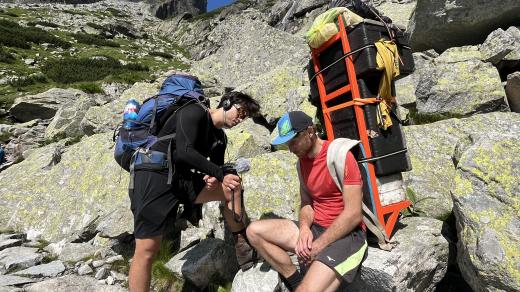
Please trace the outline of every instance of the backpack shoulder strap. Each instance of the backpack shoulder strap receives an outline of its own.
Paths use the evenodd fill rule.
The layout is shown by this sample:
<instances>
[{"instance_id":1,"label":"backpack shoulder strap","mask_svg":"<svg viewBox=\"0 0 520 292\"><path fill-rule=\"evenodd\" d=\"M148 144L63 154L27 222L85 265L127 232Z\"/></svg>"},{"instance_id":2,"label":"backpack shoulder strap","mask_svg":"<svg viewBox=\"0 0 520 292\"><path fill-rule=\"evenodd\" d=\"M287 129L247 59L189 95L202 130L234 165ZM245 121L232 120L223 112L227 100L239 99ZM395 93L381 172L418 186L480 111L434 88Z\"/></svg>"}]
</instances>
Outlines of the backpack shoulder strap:
<instances>
[{"instance_id":1,"label":"backpack shoulder strap","mask_svg":"<svg viewBox=\"0 0 520 292\"><path fill-rule=\"evenodd\" d=\"M334 140L333 140L329 146L327 153L327 165L330 175L337 186L342 192L343 185L345 162L347 153L354 147L358 145L360 141L343 138L339 138ZM396 243L390 241L377 217L373 213L363 202L362 205L363 217L363 221L367 227L378 239L378 244L381 249L389 251L394 247Z\"/></svg>"}]
</instances>

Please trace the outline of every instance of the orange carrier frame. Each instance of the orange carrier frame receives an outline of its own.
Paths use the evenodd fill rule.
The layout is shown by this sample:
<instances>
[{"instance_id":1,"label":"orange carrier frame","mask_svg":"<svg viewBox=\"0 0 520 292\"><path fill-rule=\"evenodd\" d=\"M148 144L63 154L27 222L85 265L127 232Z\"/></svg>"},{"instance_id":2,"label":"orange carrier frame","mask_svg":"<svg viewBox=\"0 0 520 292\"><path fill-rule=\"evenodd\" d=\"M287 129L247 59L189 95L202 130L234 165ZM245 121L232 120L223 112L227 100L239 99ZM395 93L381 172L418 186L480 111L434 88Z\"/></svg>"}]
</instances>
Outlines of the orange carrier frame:
<instances>
[{"instance_id":1,"label":"orange carrier frame","mask_svg":"<svg viewBox=\"0 0 520 292\"><path fill-rule=\"evenodd\" d=\"M326 133L329 141L335 139L331 121L331 112L353 106L360 139L365 152L366 158L371 158L372 154L366 129L365 116L362 106L367 103L373 102L366 99L361 99L354 64L351 55L344 59L346 67L346 71L348 84L340 88L329 94L326 93L323 76L320 71L319 55L332 45L341 40L344 55L351 53L351 50L342 16L338 17L339 27L339 32L320 47L316 49L312 49L312 58L314 66L314 72L318 72L316 76L323 114ZM401 210L411 205L411 202L407 200L385 206L381 205L376 179L375 170L373 163L369 162L368 167L369 172L368 176L373 192L373 198L375 214L383 227L388 237L390 238ZM328 102L351 91L352 101L345 102L331 107L326 106Z\"/></svg>"}]
</instances>

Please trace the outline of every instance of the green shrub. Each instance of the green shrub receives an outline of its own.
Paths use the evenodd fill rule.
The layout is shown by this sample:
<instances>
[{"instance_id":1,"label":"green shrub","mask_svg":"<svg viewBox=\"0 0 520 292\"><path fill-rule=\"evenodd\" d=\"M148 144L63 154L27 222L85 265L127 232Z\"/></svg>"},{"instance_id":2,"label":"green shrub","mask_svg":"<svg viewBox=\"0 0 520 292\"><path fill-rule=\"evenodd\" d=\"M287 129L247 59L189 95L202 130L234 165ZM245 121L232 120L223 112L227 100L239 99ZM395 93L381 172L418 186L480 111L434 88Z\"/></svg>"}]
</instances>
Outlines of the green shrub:
<instances>
[{"instance_id":1,"label":"green shrub","mask_svg":"<svg viewBox=\"0 0 520 292\"><path fill-rule=\"evenodd\" d=\"M94 93L104 93L104 91L99 84L91 82L81 82L79 83L73 84L72 87L83 91L84 92L93 94Z\"/></svg>"},{"instance_id":2,"label":"green shrub","mask_svg":"<svg viewBox=\"0 0 520 292\"><path fill-rule=\"evenodd\" d=\"M168 59L172 59L173 57L174 56L168 53L157 51L152 51L148 53L150 54L148 55L153 56L157 56L162 57Z\"/></svg>"},{"instance_id":3,"label":"green shrub","mask_svg":"<svg viewBox=\"0 0 520 292\"><path fill-rule=\"evenodd\" d=\"M12 54L5 50L3 46L0 46L0 62L11 64L15 62L16 59Z\"/></svg>"},{"instance_id":4,"label":"green shrub","mask_svg":"<svg viewBox=\"0 0 520 292\"><path fill-rule=\"evenodd\" d=\"M105 46L112 47L120 47L120 45L116 42L105 39L103 37L96 35L82 33L79 33L71 35L80 43L91 45Z\"/></svg>"},{"instance_id":5,"label":"green shrub","mask_svg":"<svg viewBox=\"0 0 520 292\"><path fill-rule=\"evenodd\" d=\"M99 30L103 30L105 29L104 26L99 25L95 23L89 22L86 24L91 27Z\"/></svg>"},{"instance_id":6,"label":"green shrub","mask_svg":"<svg viewBox=\"0 0 520 292\"><path fill-rule=\"evenodd\" d=\"M147 67L137 64L122 65L117 59L104 56L100 58L67 58L59 60L53 60L49 61L42 66L42 72L49 78L60 83L69 83L100 80L110 75L119 75L134 71L148 71Z\"/></svg>"},{"instance_id":7,"label":"green shrub","mask_svg":"<svg viewBox=\"0 0 520 292\"><path fill-rule=\"evenodd\" d=\"M19 88L24 87L38 83L47 83L47 77L41 74L35 74L33 75L26 76L24 77L20 77L9 81L9 85L14 86L12 87Z\"/></svg>"},{"instance_id":8,"label":"green shrub","mask_svg":"<svg viewBox=\"0 0 520 292\"><path fill-rule=\"evenodd\" d=\"M20 16L15 13L8 11L6 11L2 9L0 9L0 15L4 15L12 17L18 17Z\"/></svg>"},{"instance_id":9,"label":"green shrub","mask_svg":"<svg viewBox=\"0 0 520 292\"><path fill-rule=\"evenodd\" d=\"M39 28L33 27L23 27L14 22L9 21L4 19L0 19L0 44L3 44L7 46L16 47L24 49L28 49L31 47L30 43L34 43L39 44L44 43L48 43L54 46L58 46L66 49L71 47L71 44L58 38L55 36Z\"/></svg>"},{"instance_id":10,"label":"green shrub","mask_svg":"<svg viewBox=\"0 0 520 292\"><path fill-rule=\"evenodd\" d=\"M32 26L40 25L41 26L56 28L60 26L56 24L51 22L45 21L35 21L33 22L28 22L27 25Z\"/></svg>"},{"instance_id":11,"label":"green shrub","mask_svg":"<svg viewBox=\"0 0 520 292\"><path fill-rule=\"evenodd\" d=\"M107 8L106 10L109 12L114 16L117 17L127 17L127 15L119 10L111 7Z\"/></svg>"}]
</instances>

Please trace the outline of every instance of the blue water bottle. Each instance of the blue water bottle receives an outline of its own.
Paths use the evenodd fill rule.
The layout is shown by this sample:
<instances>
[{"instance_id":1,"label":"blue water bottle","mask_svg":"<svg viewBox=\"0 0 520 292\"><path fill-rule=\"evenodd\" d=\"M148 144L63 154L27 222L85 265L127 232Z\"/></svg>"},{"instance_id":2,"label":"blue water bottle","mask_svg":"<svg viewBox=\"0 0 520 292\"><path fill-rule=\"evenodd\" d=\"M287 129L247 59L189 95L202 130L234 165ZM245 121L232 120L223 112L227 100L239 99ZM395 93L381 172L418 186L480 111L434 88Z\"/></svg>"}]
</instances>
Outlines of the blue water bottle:
<instances>
[{"instance_id":1,"label":"blue water bottle","mask_svg":"<svg viewBox=\"0 0 520 292\"><path fill-rule=\"evenodd\" d=\"M123 125L126 127L133 127L137 125L136 123L132 122L133 121L137 120L138 114L140 107L140 103L135 99L131 99L129 100L128 100L125 106L123 115L124 123Z\"/></svg>"}]
</instances>

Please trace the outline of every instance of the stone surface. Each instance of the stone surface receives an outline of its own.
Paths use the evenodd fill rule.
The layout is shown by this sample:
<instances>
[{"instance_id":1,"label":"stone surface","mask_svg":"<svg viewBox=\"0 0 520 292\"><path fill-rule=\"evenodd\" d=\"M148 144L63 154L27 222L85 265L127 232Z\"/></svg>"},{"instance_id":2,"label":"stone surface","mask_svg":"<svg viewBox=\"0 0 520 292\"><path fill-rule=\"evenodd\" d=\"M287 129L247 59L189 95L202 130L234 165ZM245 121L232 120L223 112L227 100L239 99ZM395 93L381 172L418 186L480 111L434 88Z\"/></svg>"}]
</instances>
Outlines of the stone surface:
<instances>
[{"instance_id":1,"label":"stone surface","mask_svg":"<svg viewBox=\"0 0 520 292\"><path fill-rule=\"evenodd\" d=\"M505 89L509 106L510 107L512 112L520 113L520 72L516 72L507 76L507 83Z\"/></svg>"},{"instance_id":2,"label":"stone surface","mask_svg":"<svg viewBox=\"0 0 520 292\"><path fill-rule=\"evenodd\" d=\"M244 272L240 270L238 271L233 280L231 292L269 292L278 291L281 287L281 285L278 274L279 273L274 270L266 263L261 263L263 264L258 264L252 268Z\"/></svg>"},{"instance_id":3,"label":"stone surface","mask_svg":"<svg viewBox=\"0 0 520 292\"><path fill-rule=\"evenodd\" d=\"M447 270L449 249L448 242L441 233L443 222L431 218L409 217L400 220L401 227L397 227L392 239L400 243L390 252L369 247L368 256L362 266L361 277L356 279L353 284L339 291L435 291L436 286L444 276Z\"/></svg>"},{"instance_id":4,"label":"stone surface","mask_svg":"<svg viewBox=\"0 0 520 292\"><path fill-rule=\"evenodd\" d=\"M468 116L477 113L505 110L509 110L505 101L505 92L501 84L499 75L497 69L489 63L485 63L475 58L467 59L465 51L447 51L435 59L433 66L429 67L428 71L421 75L416 91L417 101L417 109L419 114L449 116Z\"/></svg>"},{"instance_id":5,"label":"stone surface","mask_svg":"<svg viewBox=\"0 0 520 292\"><path fill-rule=\"evenodd\" d=\"M107 285L98 283L98 281L92 277L82 276L68 275L61 277L57 278L43 281L35 284L33 284L26 288L26 292L43 292L66 291L78 291L101 292L123 292L128 290L118 285L107 286Z\"/></svg>"},{"instance_id":6,"label":"stone surface","mask_svg":"<svg viewBox=\"0 0 520 292\"><path fill-rule=\"evenodd\" d=\"M445 220L450 215L453 205L450 192L455 182L456 167L465 151L472 145L478 141L501 135L507 140L509 135L514 135L520 131L520 115L513 113L490 113L478 115L464 119L451 119L426 125L410 126L404 128L413 169L409 172L403 173L404 182L408 189L414 193L416 197L415 208L430 217Z\"/></svg>"},{"instance_id":7,"label":"stone surface","mask_svg":"<svg viewBox=\"0 0 520 292\"><path fill-rule=\"evenodd\" d=\"M450 47L482 43L487 35L499 27L508 27L517 23L517 17L520 13L520 4L515 0L507 0L498 2L482 0L459 0L455 1L445 0L417 0L415 11L411 19L407 30L411 33L411 46L416 51L423 51L432 48L440 52L445 50Z\"/></svg>"},{"instance_id":8,"label":"stone surface","mask_svg":"<svg viewBox=\"0 0 520 292\"><path fill-rule=\"evenodd\" d=\"M80 123L84 117L86 112L96 103L90 96L81 96L76 100L65 103L56 113L54 118L48 126L45 132L45 140L53 142L69 137L75 138L84 135L80 128Z\"/></svg>"},{"instance_id":9,"label":"stone surface","mask_svg":"<svg viewBox=\"0 0 520 292\"><path fill-rule=\"evenodd\" d=\"M33 278L50 277L56 277L65 271L65 267L61 261L57 260L47 264L43 264L39 265L22 270L12 274L27 277Z\"/></svg>"},{"instance_id":10,"label":"stone surface","mask_svg":"<svg viewBox=\"0 0 520 292\"><path fill-rule=\"evenodd\" d=\"M12 106L9 110L10 114L18 120L24 122L39 118L40 119L48 119L53 117L60 106L70 101L78 99L81 96L86 94L81 91L74 89L66 89L54 88L36 95L17 98Z\"/></svg>"},{"instance_id":11,"label":"stone surface","mask_svg":"<svg viewBox=\"0 0 520 292\"><path fill-rule=\"evenodd\" d=\"M270 135L269 130L262 126L254 123L249 117L247 120L229 130L225 130L228 140L227 153L225 157L226 161L234 161L238 158L242 157L247 158L253 157L261 154L270 152L271 148L270 141Z\"/></svg>"},{"instance_id":12,"label":"stone surface","mask_svg":"<svg viewBox=\"0 0 520 292\"><path fill-rule=\"evenodd\" d=\"M77 272L79 276L83 276L86 275L91 274L95 271L87 264L83 264L78 268Z\"/></svg>"},{"instance_id":13,"label":"stone surface","mask_svg":"<svg viewBox=\"0 0 520 292\"><path fill-rule=\"evenodd\" d=\"M0 240L0 251L4 249L21 245L23 241L20 239L7 239L5 240Z\"/></svg>"},{"instance_id":14,"label":"stone surface","mask_svg":"<svg viewBox=\"0 0 520 292\"><path fill-rule=\"evenodd\" d=\"M32 283L35 281L29 278L22 277L10 275L0 275L0 291L4 291L1 289L5 289L5 290L10 292L14 290L15 289L13 286L12 290L7 290L11 288L6 286L22 285L25 284Z\"/></svg>"},{"instance_id":15,"label":"stone surface","mask_svg":"<svg viewBox=\"0 0 520 292\"><path fill-rule=\"evenodd\" d=\"M499 28L488 35L486 40L480 47L480 51L482 54L483 60L491 63L496 64L502 60L502 59L515 49L514 45L516 40L514 36L503 30Z\"/></svg>"},{"instance_id":16,"label":"stone surface","mask_svg":"<svg viewBox=\"0 0 520 292\"><path fill-rule=\"evenodd\" d=\"M36 265L40 263L43 258L43 254L36 252L39 250L35 248L21 247L12 247L0 251L0 274L4 274L14 270L19 269L28 268Z\"/></svg>"},{"instance_id":17,"label":"stone surface","mask_svg":"<svg viewBox=\"0 0 520 292\"><path fill-rule=\"evenodd\" d=\"M69 262L73 263L78 262L82 260L88 259L93 257L96 252L99 248L94 246L89 243L68 243L63 246L60 254L58 256L59 259L65 262Z\"/></svg>"},{"instance_id":18,"label":"stone surface","mask_svg":"<svg viewBox=\"0 0 520 292\"><path fill-rule=\"evenodd\" d=\"M457 260L463 276L470 286L476 291L515 291L520 290L520 260L518 256L520 252L520 174L520 165L517 159L510 158L520 156L520 132L517 127L516 131L491 135L485 139L478 140L466 150L460 159L452 189L459 242Z\"/></svg>"},{"instance_id":19,"label":"stone surface","mask_svg":"<svg viewBox=\"0 0 520 292\"><path fill-rule=\"evenodd\" d=\"M198 287L203 288L207 287L210 281L219 281L228 282L232 280L238 268L238 263L237 263L233 246L227 244L223 241L218 239L206 239L194 247L175 255L165 266L178 276L183 277Z\"/></svg>"},{"instance_id":20,"label":"stone surface","mask_svg":"<svg viewBox=\"0 0 520 292\"><path fill-rule=\"evenodd\" d=\"M57 241L82 231L95 220L119 209L127 210L129 206L127 191L128 177L124 171L118 166L113 158L113 150L112 133L93 135L84 139L80 142L60 151L60 161L52 160L57 144L51 144L34 151L27 160L15 165L0 173L0 191L3 195L0 199L0 225L4 225L11 221L13 225L21 229L35 228L42 231L44 240ZM120 234L131 233L132 229L126 229L130 224L120 226ZM45 184L40 183L44 180Z\"/></svg>"}]
</instances>

